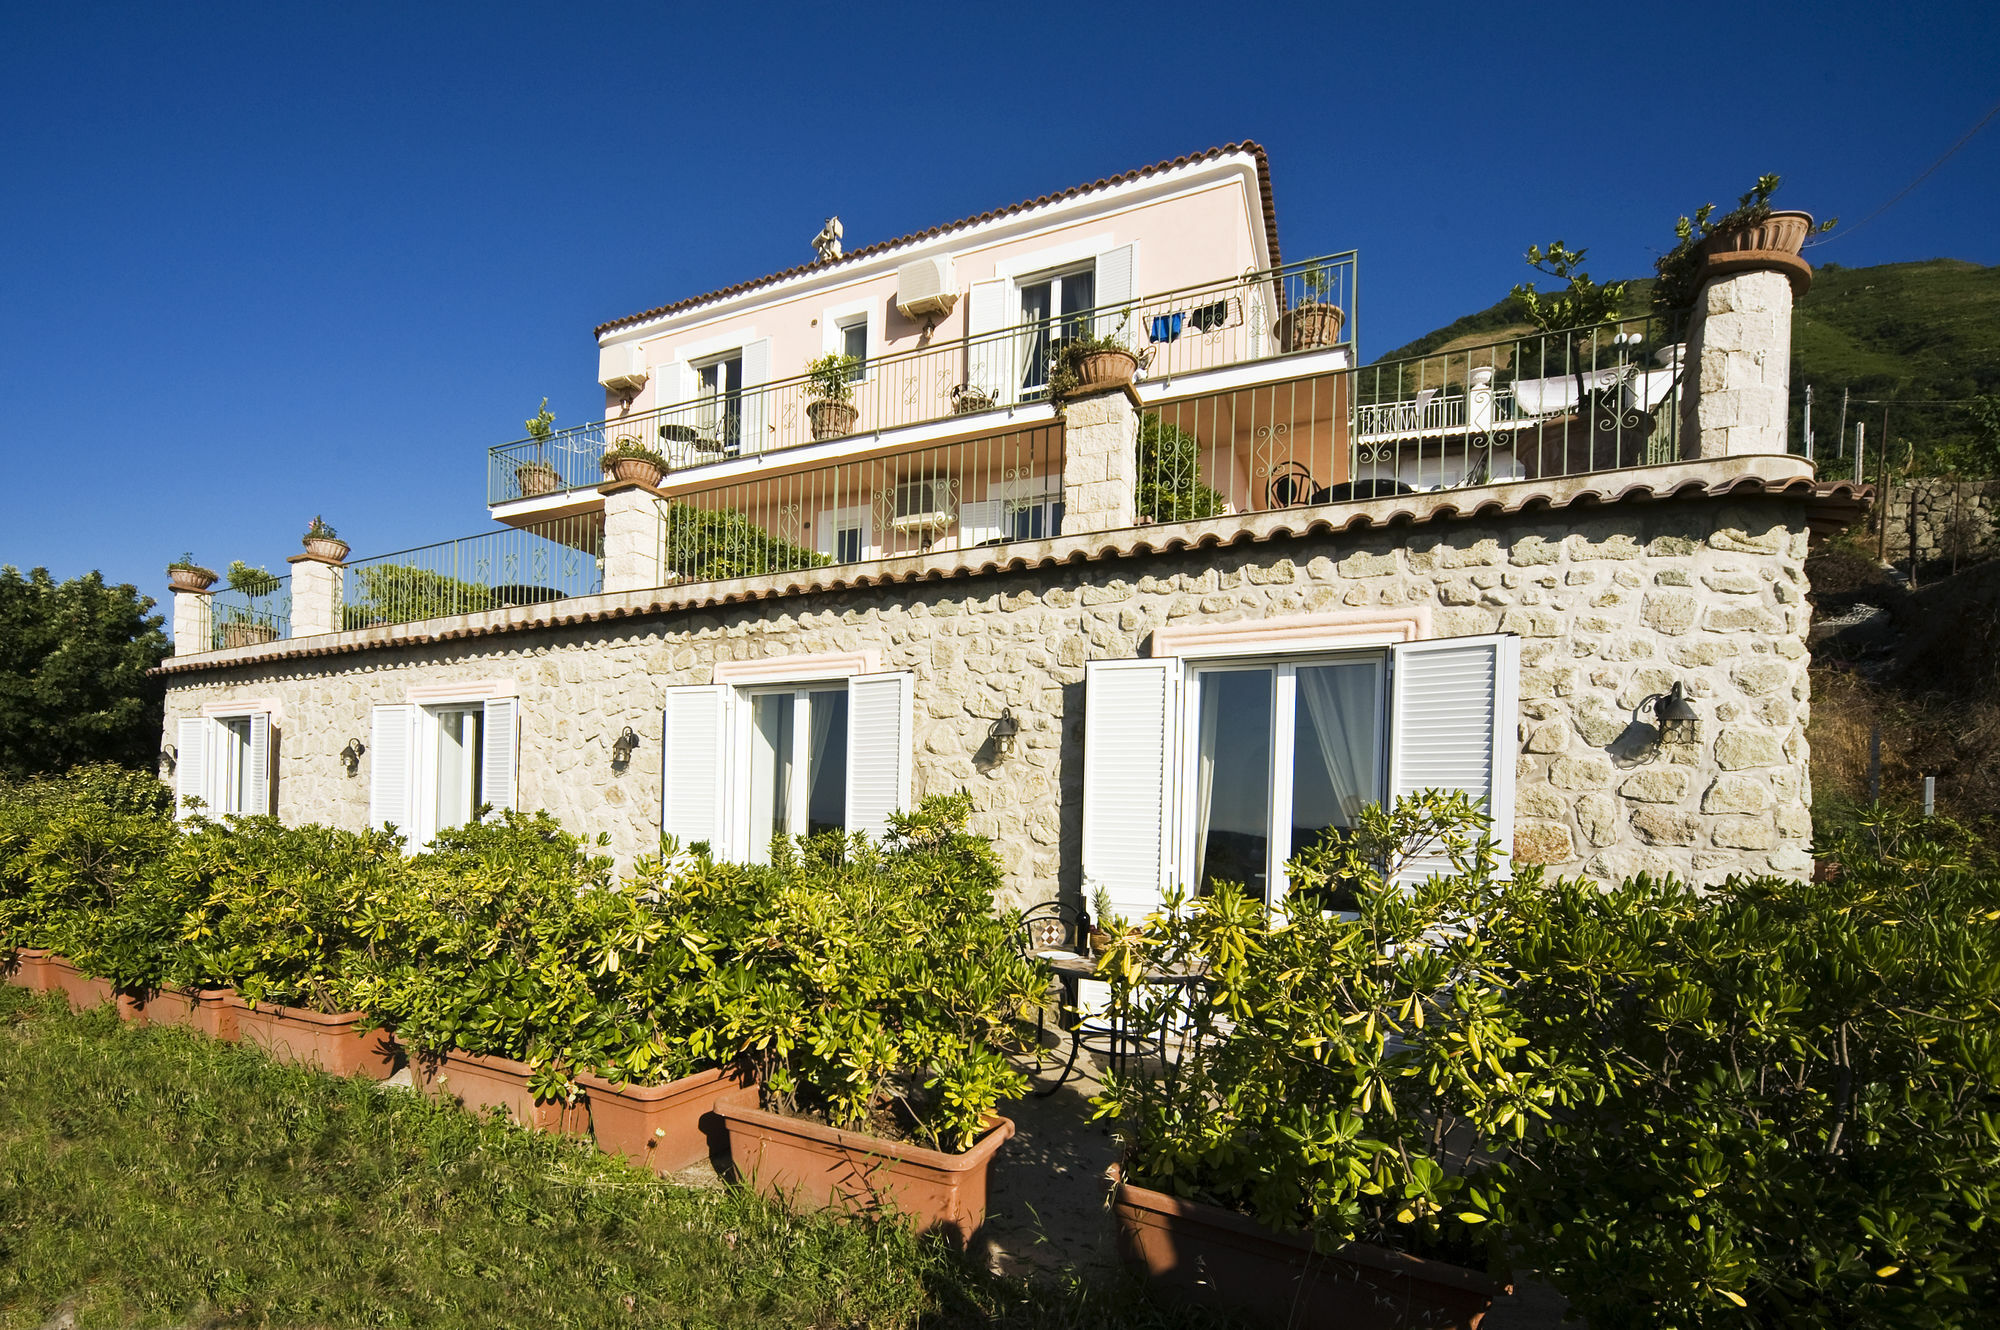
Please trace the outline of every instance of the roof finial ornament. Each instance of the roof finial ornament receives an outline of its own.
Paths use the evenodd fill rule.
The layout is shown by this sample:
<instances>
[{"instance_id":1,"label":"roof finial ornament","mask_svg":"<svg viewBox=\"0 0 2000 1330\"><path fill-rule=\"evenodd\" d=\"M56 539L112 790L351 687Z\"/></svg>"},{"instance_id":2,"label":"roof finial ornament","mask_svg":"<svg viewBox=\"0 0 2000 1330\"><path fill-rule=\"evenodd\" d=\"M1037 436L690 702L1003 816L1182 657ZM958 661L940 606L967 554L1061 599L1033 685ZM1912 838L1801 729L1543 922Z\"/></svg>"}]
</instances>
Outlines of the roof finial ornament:
<instances>
[{"instance_id":1,"label":"roof finial ornament","mask_svg":"<svg viewBox=\"0 0 2000 1330\"><path fill-rule=\"evenodd\" d=\"M843 230L840 220L836 215L827 219L821 230L812 242L819 261L825 262L835 260L842 256L842 244Z\"/></svg>"}]
</instances>

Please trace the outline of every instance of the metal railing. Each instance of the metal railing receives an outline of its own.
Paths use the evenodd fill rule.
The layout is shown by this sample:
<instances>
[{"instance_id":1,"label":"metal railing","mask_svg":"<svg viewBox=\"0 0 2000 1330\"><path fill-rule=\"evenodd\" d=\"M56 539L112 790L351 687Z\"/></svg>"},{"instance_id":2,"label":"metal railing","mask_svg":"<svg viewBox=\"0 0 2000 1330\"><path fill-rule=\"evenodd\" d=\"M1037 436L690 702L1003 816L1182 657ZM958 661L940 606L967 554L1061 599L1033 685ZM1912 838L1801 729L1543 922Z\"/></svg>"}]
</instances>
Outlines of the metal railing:
<instances>
[{"instance_id":1,"label":"metal railing","mask_svg":"<svg viewBox=\"0 0 2000 1330\"><path fill-rule=\"evenodd\" d=\"M660 451L675 471L855 434L878 432L1042 400L1046 395L1050 355L1068 338L1084 333L1117 338L1142 357L1146 379L1171 382L1174 376L1327 347L1354 345L1358 270L1352 251L1028 322L868 361L846 404L821 401L803 373L732 392L721 392L490 448L488 502L495 504L595 486L603 480L601 457L607 449L627 440Z\"/></svg>"},{"instance_id":2,"label":"metal railing","mask_svg":"<svg viewBox=\"0 0 2000 1330\"><path fill-rule=\"evenodd\" d=\"M211 599L211 647L219 649L250 646L290 636L291 584L289 575L260 573L256 578L235 582L214 593Z\"/></svg>"},{"instance_id":3,"label":"metal railing","mask_svg":"<svg viewBox=\"0 0 2000 1330\"><path fill-rule=\"evenodd\" d=\"M780 572L1059 535L1063 521L1062 428L1058 424L812 468L694 491L661 501L660 571L668 584Z\"/></svg>"},{"instance_id":4,"label":"metal railing","mask_svg":"<svg viewBox=\"0 0 2000 1330\"><path fill-rule=\"evenodd\" d=\"M603 526L599 513L557 519L528 528L506 529L348 562L345 572L340 624L347 629L454 616L595 594L603 590Z\"/></svg>"}]
</instances>

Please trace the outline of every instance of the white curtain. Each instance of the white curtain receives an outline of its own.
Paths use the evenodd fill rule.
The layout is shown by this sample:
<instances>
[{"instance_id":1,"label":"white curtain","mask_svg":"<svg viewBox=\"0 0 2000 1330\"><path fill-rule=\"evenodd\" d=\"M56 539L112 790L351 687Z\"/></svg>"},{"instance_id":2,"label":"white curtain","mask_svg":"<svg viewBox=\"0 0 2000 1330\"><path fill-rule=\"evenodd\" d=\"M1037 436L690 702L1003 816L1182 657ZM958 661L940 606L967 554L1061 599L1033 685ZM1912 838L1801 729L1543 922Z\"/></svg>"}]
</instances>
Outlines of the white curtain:
<instances>
[{"instance_id":1,"label":"white curtain","mask_svg":"<svg viewBox=\"0 0 2000 1330\"><path fill-rule=\"evenodd\" d=\"M810 829L812 792L825 759L826 747L836 710L845 710L840 704L847 697L844 692L821 692L809 694L809 724L807 758L807 794L803 805L799 810L800 820L789 824L794 834Z\"/></svg>"},{"instance_id":2,"label":"white curtain","mask_svg":"<svg viewBox=\"0 0 2000 1330\"><path fill-rule=\"evenodd\" d=\"M1344 823L1351 827L1361 808L1374 799L1377 705L1375 695L1376 670L1372 664L1301 667L1296 672L1297 691L1311 719L1318 750Z\"/></svg>"},{"instance_id":3,"label":"white curtain","mask_svg":"<svg viewBox=\"0 0 2000 1330\"><path fill-rule=\"evenodd\" d=\"M1200 729L1196 773L1196 859L1193 886L1198 893L1205 881L1205 865L1208 845L1219 720L1221 675L1211 673L1202 676L1201 689L1198 705Z\"/></svg>"}]
</instances>

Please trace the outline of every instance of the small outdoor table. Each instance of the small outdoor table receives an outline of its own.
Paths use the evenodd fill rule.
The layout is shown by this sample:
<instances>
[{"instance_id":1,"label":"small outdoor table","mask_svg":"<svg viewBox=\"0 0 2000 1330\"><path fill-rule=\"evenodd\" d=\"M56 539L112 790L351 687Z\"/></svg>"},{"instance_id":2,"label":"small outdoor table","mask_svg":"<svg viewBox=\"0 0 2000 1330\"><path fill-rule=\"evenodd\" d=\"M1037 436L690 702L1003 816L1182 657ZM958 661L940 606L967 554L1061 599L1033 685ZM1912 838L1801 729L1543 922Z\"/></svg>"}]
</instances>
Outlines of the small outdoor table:
<instances>
[{"instance_id":1,"label":"small outdoor table","mask_svg":"<svg viewBox=\"0 0 2000 1330\"><path fill-rule=\"evenodd\" d=\"M1072 1076L1079 1054L1091 1040L1101 1040L1110 1071L1119 1072L1134 1051L1154 1049L1163 1061L1166 1055L1166 1026L1154 1032L1133 1032L1111 1022L1092 1027L1080 1006L1080 984L1096 975L1097 958L1066 951L1046 951L1034 954L1054 971L1062 988L1060 1024L1070 1035L1071 1047L1063 1070L1053 1083L1032 1093L1041 1098L1055 1093ZM1202 972L1149 966L1137 981L1144 986L1190 986L1204 978Z\"/></svg>"}]
</instances>

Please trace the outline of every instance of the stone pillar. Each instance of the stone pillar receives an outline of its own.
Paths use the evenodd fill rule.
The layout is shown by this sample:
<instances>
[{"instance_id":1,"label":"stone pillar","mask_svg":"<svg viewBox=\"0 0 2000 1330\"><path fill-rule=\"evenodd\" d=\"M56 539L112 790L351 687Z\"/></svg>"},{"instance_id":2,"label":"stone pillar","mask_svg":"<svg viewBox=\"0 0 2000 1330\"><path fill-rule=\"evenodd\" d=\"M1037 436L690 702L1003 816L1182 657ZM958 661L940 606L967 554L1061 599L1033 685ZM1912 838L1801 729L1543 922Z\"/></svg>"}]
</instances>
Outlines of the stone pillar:
<instances>
[{"instance_id":1,"label":"stone pillar","mask_svg":"<svg viewBox=\"0 0 2000 1330\"><path fill-rule=\"evenodd\" d=\"M1727 272L1706 282L1696 297L1687 343L1696 378L1687 397L1687 424L1695 455L1703 458L1787 453L1791 327L1795 288L1801 294L1810 281L1810 267L1792 257L1789 267L1760 267Z\"/></svg>"},{"instance_id":2,"label":"stone pillar","mask_svg":"<svg viewBox=\"0 0 2000 1330\"><path fill-rule=\"evenodd\" d=\"M339 561L308 553L293 556L287 561L292 565L291 588L290 633L291 637L305 637L341 631L344 582L344 564Z\"/></svg>"},{"instance_id":3,"label":"stone pillar","mask_svg":"<svg viewBox=\"0 0 2000 1330\"><path fill-rule=\"evenodd\" d=\"M1137 393L1127 385L1071 401L1065 405L1062 535L1129 528L1136 524L1137 444L1140 415Z\"/></svg>"},{"instance_id":4,"label":"stone pillar","mask_svg":"<svg viewBox=\"0 0 2000 1330\"><path fill-rule=\"evenodd\" d=\"M605 593L651 589L665 584L661 563L664 539L663 501L655 491L639 484L614 482L601 488L605 499L603 556Z\"/></svg>"},{"instance_id":5,"label":"stone pillar","mask_svg":"<svg viewBox=\"0 0 2000 1330\"><path fill-rule=\"evenodd\" d=\"M173 599L173 654L177 656L206 652L213 649L212 590L195 591L176 587L172 589Z\"/></svg>"}]
</instances>

